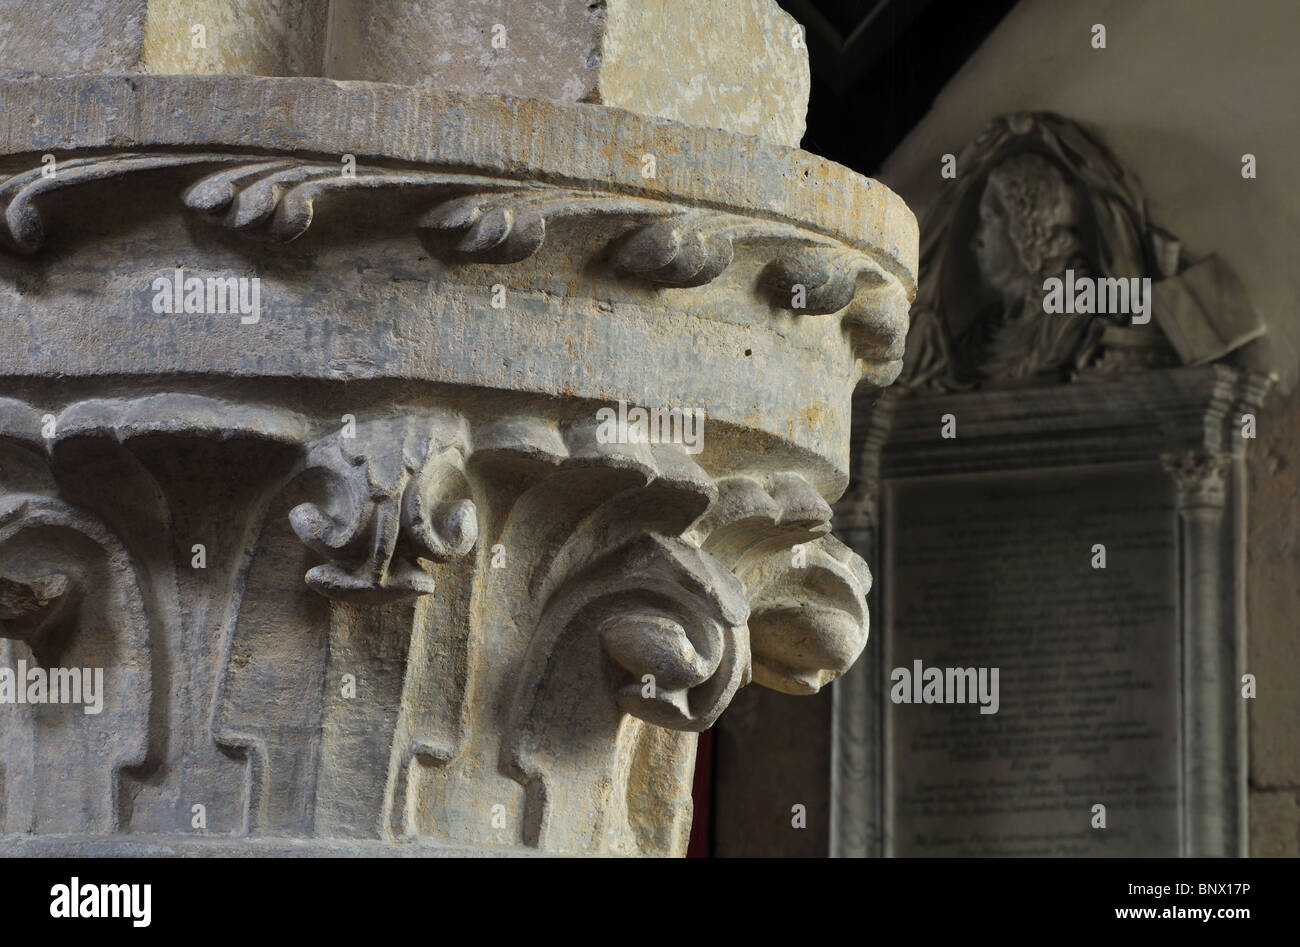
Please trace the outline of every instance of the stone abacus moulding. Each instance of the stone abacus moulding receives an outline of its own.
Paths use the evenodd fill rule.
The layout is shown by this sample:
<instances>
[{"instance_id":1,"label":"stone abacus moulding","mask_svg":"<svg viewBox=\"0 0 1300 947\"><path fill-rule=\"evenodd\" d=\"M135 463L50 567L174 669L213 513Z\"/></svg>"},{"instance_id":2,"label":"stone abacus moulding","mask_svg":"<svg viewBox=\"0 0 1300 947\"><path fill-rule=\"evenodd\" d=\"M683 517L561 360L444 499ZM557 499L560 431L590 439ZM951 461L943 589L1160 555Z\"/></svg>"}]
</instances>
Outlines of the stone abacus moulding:
<instances>
[{"instance_id":1,"label":"stone abacus moulding","mask_svg":"<svg viewBox=\"0 0 1300 947\"><path fill-rule=\"evenodd\" d=\"M0 661L103 668L104 716L61 705L0 705L0 850L11 852L575 853L682 854L690 828L695 738L747 683L811 694L848 668L866 644L868 566L828 535L831 505L847 484L850 396L858 384L887 385L900 371L916 268L916 220L888 189L817 157L764 140L604 107L311 78L136 75L0 80ZM700 444L604 438L596 411L613 403L703 413ZM201 289L255 284L261 310L247 320ZM86 778L47 788L36 762L56 753ZM156 283L199 281L192 305L158 307Z\"/></svg>"},{"instance_id":2,"label":"stone abacus moulding","mask_svg":"<svg viewBox=\"0 0 1300 947\"><path fill-rule=\"evenodd\" d=\"M315 201L335 191L376 188L422 192L431 205L416 226L423 232L448 236L441 249L452 261L511 264L535 255L545 241L547 221L602 216L611 220L614 238L591 253L607 257L613 269L664 287L700 287L717 279L736 257L736 241L756 245L759 257L769 256L759 286L774 306L809 315L843 313L843 322L860 327L853 350L871 379L886 385L901 367L901 339L906 333L906 306L896 305L905 288L868 253L806 228L759 217L691 207L669 201L465 174L398 170L286 158L262 161L242 154L126 153L49 162L0 179L0 203L5 207L0 242L13 252L30 255L39 249L46 233L37 200L47 193L140 172L208 165L228 166L196 181L182 196L186 207L237 233L284 244L305 235L315 216ZM861 303L848 311L858 300L860 282L865 287Z\"/></svg>"}]
</instances>

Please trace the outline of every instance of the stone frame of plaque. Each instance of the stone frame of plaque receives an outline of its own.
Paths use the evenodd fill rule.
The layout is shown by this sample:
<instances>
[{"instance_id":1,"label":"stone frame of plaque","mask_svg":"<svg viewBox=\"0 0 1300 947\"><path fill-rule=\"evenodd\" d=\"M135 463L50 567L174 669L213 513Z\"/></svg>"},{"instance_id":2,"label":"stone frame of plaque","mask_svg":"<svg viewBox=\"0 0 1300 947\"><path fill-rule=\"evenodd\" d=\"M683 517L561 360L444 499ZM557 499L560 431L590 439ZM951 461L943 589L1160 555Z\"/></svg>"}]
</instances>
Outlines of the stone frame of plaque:
<instances>
[{"instance_id":1,"label":"stone frame of plaque","mask_svg":"<svg viewBox=\"0 0 1300 947\"><path fill-rule=\"evenodd\" d=\"M896 536L908 527L908 510L900 508L900 493L918 478L948 478L957 485L978 478L1068 474L1082 481L1112 472L1162 480L1176 516L1168 523L1176 570L1174 642L1178 687L1168 696L1176 721L1176 839L1167 850L1137 852L1156 855L1237 855L1245 853L1245 708L1240 692L1244 658L1244 520L1242 415L1258 407L1268 380L1222 363L1078 380L1074 384L951 394L884 394L868 411L869 422L861 436L860 487L844 499L841 533L849 544L881 564L871 602L875 641L859 665L837 683L833 695L831 849L837 856L917 854L915 847L902 843L893 795L898 780L895 723L901 709L889 699L890 668L913 653L901 654L892 606L911 575L894 567ZM958 419L958 437L942 439L939 419L949 413ZM1079 538L1085 562L1090 542ZM1087 827L1089 812L1085 807L1078 822Z\"/></svg>"}]
</instances>

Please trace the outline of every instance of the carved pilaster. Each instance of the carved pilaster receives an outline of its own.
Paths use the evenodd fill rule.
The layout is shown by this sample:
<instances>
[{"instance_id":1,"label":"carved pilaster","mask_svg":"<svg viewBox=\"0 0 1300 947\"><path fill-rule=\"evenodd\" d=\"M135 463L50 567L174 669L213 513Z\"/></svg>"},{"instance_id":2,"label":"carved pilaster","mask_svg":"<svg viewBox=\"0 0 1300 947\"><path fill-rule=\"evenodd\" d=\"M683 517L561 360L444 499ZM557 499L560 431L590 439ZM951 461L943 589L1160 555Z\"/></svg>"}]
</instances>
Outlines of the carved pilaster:
<instances>
[{"instance_id":1,"label":"carved pilaster","mask_svg":"<svg viewBox=\"0 0 1300 947\"><path fill-rule=\"evenodd\" d=\"M1180 525L1180 558L1182 565L1183 672L1188 693L1208 696L1186 716L1182 752L1187 798L1184 811L1183 854L1191 856L1244 855L1245 836L1234 823L1225 820L1221 814L1236 811L1244 802L1238 780L1225 777L1239 770L1243 709L1238 693L1244 661L1236 637L1222 631L1235 617L1228 608L1232 563L1223 537L1231 490L1240 490L1240 463L1225 453L1211 451L1164 456L1161 461L1175 481Z\"/></svg>"}]
</instances>

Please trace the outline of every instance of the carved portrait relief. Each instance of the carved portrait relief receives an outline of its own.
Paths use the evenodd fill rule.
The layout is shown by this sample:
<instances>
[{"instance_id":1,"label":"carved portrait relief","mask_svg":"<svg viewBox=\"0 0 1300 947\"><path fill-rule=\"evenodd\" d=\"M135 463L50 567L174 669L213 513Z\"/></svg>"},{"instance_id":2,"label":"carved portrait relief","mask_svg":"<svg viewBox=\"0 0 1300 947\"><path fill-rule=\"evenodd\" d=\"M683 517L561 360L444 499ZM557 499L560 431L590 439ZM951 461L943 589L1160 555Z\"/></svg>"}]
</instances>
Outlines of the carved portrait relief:
<instances>
[{"instance_id":1,"label":"carved portrait relief","mask_svg":"<svg viewBox=\"0 0 1300 947\"><path fill-rule=\"evenodd\" d=\"M1067 379L1078 371L1096 367L1112 342L1139 349L1147 365L1167 363L1174 354L1162 334L1151 325L1137 326L1126 312L1050 312L1044 307L1047 280L1133 279L1169 275L1178 270L1181 249L1171 237L1149 224L1141 191L1128 172L1082 127L1050 113L1020 113L996 119L956 160L956 173L932 208L922 228L922 282L912 312L912 325L901 383L905 388L956 391L1027 383L1036 378Z\"/></svg>"},{"instance_id":2,"label":"carved portrait relief","mask_svg":"<svg viewBox=\"0 0 1300 947\"><path fill-rule=\"evenodd\" d=\"M1086 270L1088 266L1079 235L1081 202L1060 171L1048 159L1036 154L1024 154L1009 159L991 170L980 199L976 231L971 246L983 285L998 296L961 337L963 361L968 368L991 378L1020 379L1066 365L1073 365L1095 345L1100 328L1092 315L1047 316L1043 311L1043 284L1045 279L1063 274L1067 269Z\"/></svg>"}]
</instances>

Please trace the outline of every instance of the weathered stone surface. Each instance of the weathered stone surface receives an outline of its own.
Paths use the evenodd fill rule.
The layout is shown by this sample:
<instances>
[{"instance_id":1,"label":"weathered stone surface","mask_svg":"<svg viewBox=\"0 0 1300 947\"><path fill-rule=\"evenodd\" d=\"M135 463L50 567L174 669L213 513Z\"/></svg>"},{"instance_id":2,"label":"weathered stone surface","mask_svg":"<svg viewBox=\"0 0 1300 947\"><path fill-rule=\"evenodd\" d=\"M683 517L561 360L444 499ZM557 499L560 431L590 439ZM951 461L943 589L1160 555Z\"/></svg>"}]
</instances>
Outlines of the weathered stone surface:
<instances>
[{"instance_id":1,"label":"weathered stone surface","mask_svg":"<svg viewBox=\"0 0 1300 947\"><path fill-rule=\"evenodd\" d=\"M581 0L527 0L505 4L488 0L434 0L417 4L402 0L343 0L334 4L333 41L327 55L325 75L337 78L388 82L453 90L575 101L587 100L594 94L603 63L600 50L608 16L617 19L618 0L611 4Z\"/></svg>"},{"instance_id":2,"label":"weathered stone surface","mask_svg":"<svg viewBox=\"0 0 1300 947\"><path fill-rule=\"evenodd\" d=\"M699 125L722 128L796 146L803 136L810 80L807 52L796 20L766 0L712 0L707 10L663 0L608 0L594 95L584 96L588 100Z\"/></svg>"},{"instance_id":3,"label":"weathered stone surface","mask_svg":"<svg viewBox=\"0 0 1300 947\"><path fill-rule=\"evenodd\" d=\"M900 370L916 261L916 220L888 190L824 160L756 138L609 107L316 78L130 75L0 80L0 667L101 668L104 709L0 701L0 851L17 854L499 854L503 852L682 854L690 826L695 739L750 681L790 693L814 693L851 665L866 643L868 567L829 535L830 505L847 483L849 394L860 383L887 385ZM633 407L667 410L677 426L653 438L612 425ZM685 104L667 67L658 90Z\"/></svg>"},{"instance_id":4,"label":"weathered stone surface","mask_svg":"<svg viewBox=\"0 0 1300 947\"><path fill-rule=\"evenodd\" d=\"M1272 399L1258 412L1259 442L1252 451L1248 468L1252 515L1247 529L1248 571L1251 578L1247 604L1250 632L1247 639L1247 671L1255 675L1258 687L1256 698L1248 702L1250 721L1250 771L1252 818L1261 792L1286 791L1294 795L1300 791L1300 758L1295 751L1295 729L1300 717L1300 698L1288 669L1300 665L1300 644L1295 633L1294 616L1300 613L1300 544L1293 516L1287 514L1300 500L1293 450L1300 439L1300 390L1293 390L1289 397ZM1266 812L1277 814L1280 802L1262 801ZM1294 817L1277 825L1296 826Z\"/></svg>"},{"instance_id":5,"label":"weathered stone surface","mask_svg":"<svg viewBox=\"0 0 1300 947\"><path fill-rule=\"evenodd\" d=\"M239 0L235 2L213 2L209 0L146 0L142 50L137 68L140 72L162 74L235 74L277 76L319 76L326 48L330 3L319 0ZM202 29L201 41L196 26Z\"/></svg>"},{"instance_id":6,"label":"weathered stone surface","mask_svg":"<svg viewBox=\"0 0 1300 947\"><path fill-rule=\"evenodd\" d=\"M44 288L50 314L35 338L17 325L0 326L0 366L13 353L6 371L132 372L233 370L239 374L438 380L638 403L674 402L704 408L719 421L745 421L823 455L842 469L848 460L848 394L863 375L887 384L900 368L908 299L913 294L916 221L885 188L810 154L750 142L726 133L651 121L624 112L317 80L165 76L12 81L0 89L0 149L60 156L113 147L142 157L99 160L46 180L29 156L7 161L16 198L9 216L37 234L43 206L66 207L69 215L96 209L81 202L79 181L147 187L165 167L268 169L240 148L309 153L288 162L312 177L265 213L231 229L288 239L311 215L290 219L297 197L348 207L397 281L362 278L346 263L355 247L335 231L313 238L322 220L259 270L266 304L278 312L253 333L235 319L215 322L188 342L164 350L138 343L152 337L152 278L210 253L208 266L249 273L249 245L213 240L203 193L158 222L158 232L113 229L49 274ZM418 237L455 236L456 217L423 218L473 186L504 201L554 196L539 208L568 234L507 268L475 264L472 253ZM816 287L817 273L800 276L810 252L833 269L852 268L840 309L823 316L787 309L795 283ZM680 285L711 274L656 269L672 261L680 237L707 238L733 257L706 286ZM102 328L101 344L88 350L65 344L119 303L128 320ZM600 294L571 318L590 329L555 322L552 300L581 290ZM76 290L111 260L136 272L101 285L98 304ZM662 155L656 179L641 176L639 154L647 146ZM501 310L489 307L490 287L501 280L517 301ZM636 245L624 242L645 220L678 221L649 231ZM305 295L298 288L302 267L311 266L323 282ZM81 239L76 228L48 227L45 242ZM810 391L803 375L814 362L826 386ZM359 301L382 306L388 317L378 328ZM345 178L339 155L357 154L359 173ZM209 159L173 149L205 147L223 150ZM590 266L602 253L624 251L610 266ZM430 291L446 323L429 321ZM383 163L417 162L428 167L407 172ZM744 298L761 307L749 316L734 304Z\"/></svg>"},{"instance_id":7,"label":"weathered stone surface","mask_svg":"<svg viewBox=\"0 0 1300 947\"><path fill-rule=\"evenodd\" d=\"M172 74L321 75L329 4L320 0L241 0L235 3L204 0L5 0L0 3L0 75L40 74L52 76L102 72L138 72Z\"/></svg>"},{"instance_id":8,"label":"weathered stone surface","mask_svg":"<svg viewBox=\"0 0 1300 947\"><path fill-rule=\"evenodd\" d=\"M78 73L127 71L137 69L144 53L144 23L148 0L0 0L0 75L10 76L26 74L69 75Z\"/></svg>"},{"instance_id":9,"label":"weathered stone surface","mask_svg":"<svg viewBox=\"0 0 1300 947\"><path fill-rule=\"evenodd\" d=\"M95 0L3 0L0 4L0 75L69 75L91 72L316 76L570 102L596 102L641 113L797 145L803 135L810 81L806 47L797 23L771 0L716 0L702 10L670 0L321 0Z\"/></svg>"}]
</instances>

